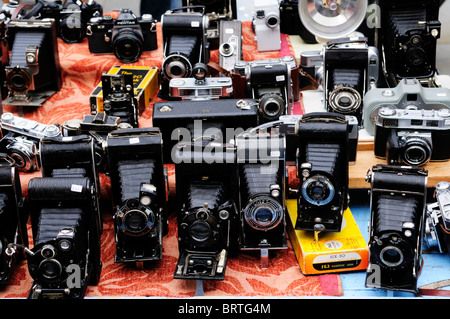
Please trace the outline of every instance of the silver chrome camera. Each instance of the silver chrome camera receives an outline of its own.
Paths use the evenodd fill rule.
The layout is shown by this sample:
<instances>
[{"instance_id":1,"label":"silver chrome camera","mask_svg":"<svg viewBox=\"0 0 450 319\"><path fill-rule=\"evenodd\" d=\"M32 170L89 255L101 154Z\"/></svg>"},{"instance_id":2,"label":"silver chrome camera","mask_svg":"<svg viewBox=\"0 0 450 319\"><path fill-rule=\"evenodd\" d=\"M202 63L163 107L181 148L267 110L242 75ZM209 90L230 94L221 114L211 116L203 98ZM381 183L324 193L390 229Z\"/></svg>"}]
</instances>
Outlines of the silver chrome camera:
<instances>
[{"instance_id":1,"label":"silver chrome camera","mask_svg":"<svg viewBox=\"0 0 450 319\"><path fill-rule=\"evenodd\" d=\"M364 125L363 120L363 98L368 91L377 86L379 78L379 70L380 66L378 48L367 45L367 38L343 38L327 42L321 51L306 51L301 54L300 61L303 70L316 80L317 84L322 87L324 94L324 106L327 111L356 116L361 127Z\"/></svg>"},{"instance_id":2,"label":"silver chrome camera","mask_svg":"<svg viewBox=\"0 0 450 319\"><path fill-rule=\"evenodd\" d=\"M436 201L427 205L425 228L425 235L424 237L426 245L431 249L437 247L437 250L441 253L447 251L450 255L450 183L445 181L437 183L435 190L435 197Z\"/></svg>"},{"instance_id":3,"label":"silver chrome camera","mask_svg":"<svg viewBox=\"0 0 450 319\"><path fill-rule=\"evenodd\" d=\"M242 22L238 20L224 20L220 22L220 33L219 56L219 65L226 70L230 71L234 68L234 64L238 61L242 60Z\"/></svg>"},{"instance_id":4,"label":"silver chrome camera","mask_svg":"<svg viewBox=\"0 0 450 319\"><path fill-rule=\"evenodd\" d=\"M394 88L375 88L370 90L364 97L364 126L368 133L373 136L375 133L375 123L380 109L384 107L389 107L395 109L407 109L412 110L416 109L423 110L436 110L450 108L450 89L439 87L423 87L417 79L404 79Z\"/></svg>"},{"instance_id":5,"label":"silver chrome camera","mask_svg":"<svg viewBox=\"0 0 450 319\"><path fill-rule=\"evenodd\" d=\"M231 97L233 90L232 79L228 77L207 77L202 80L198 80L194 78L179 78L171 79L169 83L170 93L170 97L178 97L184 100L206 100L217 99L227 97Z\"/></svg>"},{"instance_id":6,"label":"silver chrome camera","mask_svg":"<svg viewBox=\"0 0 450 319\"><path fill-rule=\"evenodd\" d=\"M256 37L258 51L266 51L279 50L281 49L280 28L280 13L278 0L254 0L254 10L252 24Z\"/></svg>"},{"instance_id":7,"label":"silver chrome camera","mask_svg":"<svg viewBox=\"0 0 450 319\"><path fill-rule=\"evenodd\" d=\"M35 121L15 116L11 113L4 113L1 117L0 125L3 137L0 141L0 147L9 155L13 158L20 171L29 172L39 169L38 151L37 147L41 138L52 137L62 136L60 130L56 125L47 125L39 123Z\"/></svg>"}]
</instances>

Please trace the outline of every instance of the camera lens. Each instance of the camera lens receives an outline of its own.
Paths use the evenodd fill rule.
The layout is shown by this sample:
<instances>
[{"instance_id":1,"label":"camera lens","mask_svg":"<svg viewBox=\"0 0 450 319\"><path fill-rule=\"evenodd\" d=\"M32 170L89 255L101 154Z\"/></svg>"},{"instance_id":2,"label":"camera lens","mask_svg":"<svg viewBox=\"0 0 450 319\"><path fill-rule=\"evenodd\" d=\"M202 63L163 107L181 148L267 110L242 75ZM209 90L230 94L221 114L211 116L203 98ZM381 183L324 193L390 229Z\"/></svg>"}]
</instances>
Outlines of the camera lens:
<instances>
[{"instance_id":1,"label":"camera lens","mask_svg":"<svg viewBox=\"0 0 450 319\"><path fill-rule=\"evenodd\" d=\"M281 222L283 215L283 209L279 202L275 199L268 197L262 196L251 200L247 206L244 210L244 218L248 225L257 230L262 230L266 231L274 228Z\"/></svg>"},{"instance_id":2,"label":"camera lens","mask_svg":"<svg viewBox=\"0 0 450 319\"><path fill-rule=\"evenodd\" d=\"M356 90L350 87L341 87L336 89L330 93L328 101L331 108L337 112L346 114L351 113L355 111L360 108L361 102L361 97L360 93Z\"/></svg>"},{"instance_id":3,"label":"camera lens","mask_svg":"<svg viewBox=\"0 0 450 319\"><path fill-rule=\"evenodd\" d=\"M143 232L148 228L149 220L148 215L144 212L136 209L134 210L127 211L123 218L123 224L127 231L135 235L139 234Z\"/></svg>"},{"instance_id":4,"label":"camera lens","mask_svg":"<svg viewBox=\"0 0 450 319\"><path fill-rule=\"evenodd\" d=\"M273 28L277 26L279 22L279 21L278 17L274 15L271 15L266 18L266 24L268 27Z\"/></svg>"},{"instance_id":5,"label":"camera lens","mask_svg":"<svg viewBox=\"0 0 450 319\"><path fill-rule=\"evenodd\" d=\"M19 70L14 70L8 73L7 78L7 82L9 87L16 91L22 92L28 89L32 82L31 78L28 72L22 69L17 69Z\"/></svg>"},{"instance_id":6,"label":"camera lens","mask_svg":"<svg viewBox=\"0 0 450 319\"><path fill-rule=\"evenodd\" d=\"M395 267L399 265L403 262L403 254L400 249L394 246L388 246L384 248L383 248L381 252L380 253L380 258L381 260L386 266L391 267Z\"/></svg>"},{"instance_id":7,"label":"camera lens","mask_svg":"<svg viewBox=\"0 0 450 319\"><path fill-rule=\"evenodd\" d=\"M211 235L211 229L209 224L205 221L201 220L197 220L190 226L189 231L191 238L192 238L196 241L201 242L206 241Z\"/></svg>"},{"instance_id":8,"label":"camera lens","mask_svg":"<svg viewBox=\"0 0 450 319\"><path fill-rule=\"evenodd\" d=\"M39 267L43 277L47 279L54 279L58 277L62 272L62 268L60 263L56 260L52 259L47 259L42 261Z\"/></svg>"},{"instance_id":9,"label":"camera lens","mask_svg":"<svg viewBox=\"0 0 450 319\"><path fill-rule=\"evenodd\" d=\"M406 141L404 146L403 157L404 162L412 166L421 166L425 164L430 160L431 156L431 151L432 153L431 146L424 139L418 138L411 138Z\"/></svg>"},{"instance_id":10,"label":"camera lens","mask_svg":"<svg viewBox=\"0 0 450 319\"><path fill-rule=\"evenodd\" d=\"M275 120L279 118L279 116L283 114L284 112L285 107L285 103L282 97L276 94L264 94L260 100L260 109L263 113L263 117L268 120Z\"/></svg>"},{"instance_id":11,"label":"camera lens","mask_svg":"<svg viewBox=\"0 0 450 319\"><path fill-rule=\"evenodd\" d=\"M73 13L68 17L61 19L59 26L58 32L61 39L65 42L70 44L73 43L80 43L84 39L86 31L86 26L82 23L80 19L79 14Z\"/></svg>"},{"instance_id":12,"label":"camera lens","mask_svg":"<svg viewBox=\"0 0 450 319\"><path fill-rule=\"evenodd\" d=\"M334 187L327 177L318 175L319 176L314 176L308 179L303 183L302 188L302 194L305 199L312 204L319 206L325 205L329 203L334 197L335 191Z\"/></svg>"},{"instance_id":13,"label":"camera lens","mask_svg":"<svg viewBox=\"0 0 450 319\"><path fill-rule=\"evenodd\" d=\"M408 50L407 56L409 63L415 66L418 66L423 64L425 60L425 51L421 48L412 48Z\"/></svg>"},{"instance_id":14,"label":"camera lens","mask_svg":"<svg viewBox=\"0 0 450 319\"><path fill-rule=\"evenodd\" d=\"M116 56L121 62L126 63L132 63L137 61L141 55L143 48L143 44L142 37L136 32L132 29L128 28L124 28L119 30L113 40L113 44L114 52Z\"/></svg>"},{"instance_id":15,"label":"camera lens","mask_svg":"<svg viewBox=\"0 0 450 319\"><path fill-rule=\"evenodd\" d=\"M163 63L163 70L167 78L171 79L174 78L178 78L189 77L191 74L193 69L190 63L187 59L182 56L178 55L173 55L168 57L167 57Z\"/></svg>"}]
</instances>

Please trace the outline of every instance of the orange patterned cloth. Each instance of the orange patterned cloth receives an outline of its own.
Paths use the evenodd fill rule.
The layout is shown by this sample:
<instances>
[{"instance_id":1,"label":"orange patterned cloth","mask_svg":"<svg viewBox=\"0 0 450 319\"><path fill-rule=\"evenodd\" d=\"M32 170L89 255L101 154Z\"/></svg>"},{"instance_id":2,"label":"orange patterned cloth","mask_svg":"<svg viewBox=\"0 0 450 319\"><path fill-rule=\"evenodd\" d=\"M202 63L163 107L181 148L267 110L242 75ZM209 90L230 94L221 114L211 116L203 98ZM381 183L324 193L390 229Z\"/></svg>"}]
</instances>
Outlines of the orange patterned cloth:
<instances>
[{"instance_id":1,"label":"orange patterned cloth","mask_svg":"<svg viewBox=\"0 0 450 319\"><path fill-rule=\"evenodd\" d=\"M173 278L178 255L176 216L174 212L169 213L169 231L163 240L163 259L138 270L134 264L114 263L115 246L112 216L112 205L109 180L103 173L100 177L102 214L104 227L102 237L102 257L103 266L99 286L89 286L85 297L140 297L147 296L170 297L192 297L196 289L196 282L192 280L181 280ZM301 272L290 242L288 240L288 249L269 252L269 269L261 269L260 264L260 257L257 252L241 252L239 256L228 260L226 273L224 281L206 281L203 288L206 296L230 297L235 296L305 296L342 295L342 285L338 274L314 276L304 276ZM67 45L58 38L58 43L63 80L62 89L37 109L24 109L23 116L45 124L61 123L90 113L89 95L101 79L102 73L108 71L112 66L121 64L113 54L93 55L89 52L87 38L80 44ZM247 61L281 57L287 55L294 55L288 36L282 35L282 51L258 52L249 20L243 23L243 59ZM26 261L22 260L18 264L8 286L0 291L0 298L26 298L31 287L32 279L28 273ZM139 60L131 65L161 67L162 59L162 38L160 24L157 24L158 49L154 51L144 52ZM151 127L152 104L161 100L156 96L139 119L140 127ZM21 182L24 195L26 197L28 181L34 177L41 176L39 172L21 174ZM168 166L170 190L174 189L174 166ZM17 115L18 111L15 107L3 105L4 112L11 112ZM218 63L218 49L211 52L211 61ZM31 230L29 225L29 237L31 241Z\"/></svg>"}]
</instances>

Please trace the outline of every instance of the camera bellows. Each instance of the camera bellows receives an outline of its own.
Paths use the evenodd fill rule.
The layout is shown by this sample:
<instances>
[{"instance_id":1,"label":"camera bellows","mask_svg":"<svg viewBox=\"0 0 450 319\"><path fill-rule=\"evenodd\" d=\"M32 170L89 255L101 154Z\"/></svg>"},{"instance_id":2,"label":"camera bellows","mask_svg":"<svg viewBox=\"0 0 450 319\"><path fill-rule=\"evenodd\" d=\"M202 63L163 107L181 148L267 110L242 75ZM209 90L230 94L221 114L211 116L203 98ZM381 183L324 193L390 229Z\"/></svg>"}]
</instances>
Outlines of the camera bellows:
<instances>
[{"instance_id":1,"label":"camera bellows","mask_svg":"<svg viewBox=\"0 0 450 319\"><path fill-rule=\"evenodd\" d=\"M266 164L252 164L248 165L243 165L243 173L245 180L246 186L245 188L248 192L248 197L250 198L255 195L260 194L268 194L270 191L270 186L273 185L278 184L278 177L279 171L277 166L273 166Z\"/></svg>"},{"instance_id":2,"label":"camera bellows","mask_svg":"<svg viewBox=\"0 0 450 319\"><path fill-rule=\"evenodd\" d=\"M151 183L153 177L155 166L155 162L152 158L145 161L141 160L123 160L118 162L117 167L119 178L119 184L122 203L129 199L138 197L140 191L141 183Z\"/></svg>"},{"instance_id":3,"label":"camera bellows","mask_svg":"<svg viewBox=\"0 0 450 319\"><path fill-rule=\"evenodd\" d=\"M31 46L41 47L45 37L45 32L20 32L16 34L14 39L13 46L11 52L10 62L10 66L14 67L17 66L22 67L27 67L28 63L27 62L26 49Z\"/></svg>"},{"instance_id":4,"label":"camera bellows","mask_svg":"<svg viewBox=\"0 0 450 319\"><path fill-rule=\"evenodd\" d=\"M390 27L399 35L405 35L412 29L418 29L418 21L427 21L427 15L425 10L402 10L398 12L394 11L390 13ZM426 29L426 26L423 26L424 30Z\"/></svg>"},{"instance_id":5,"label":"camera bellows","mask_svg":"<svg viewBox=\"0 0 450 319\"><path fill-rule=\"evenodd\" d=\"M206 202L208 206L208 209L213 210L219 207L223 203L224 199L224 191L222 183L192 183L189 187L188 199L189 209L203 207Z\"/></svg>"},{"instance_id":6,"label":"camera bellows","mask_svg":"<svg viewBox=\"0 0 450 319\"><path fill-rule=\"evenodd\" d=\"M413 198L406 198L398 196L382 195L377 199L375 211L376 213L374 217L375 219L374 228L377 233L381 233L387 231L393 231L402 233L404 223L412 223L416 224L417 216L420 212L417 199ZM381 214L377 213L381 211Z\"/></svg>"},{"instance_id":7,"label":"camera bellows","mask_svg":"<svg viewBox=\"0 0 450 319\"><path fill-rule=\"evenodd\" d=\"M336 167L337 159L338 159L341 147L339 144L327 144L307 144L305 149L306 161L307 162L312 164L312 169L315 171L319 171L327 173L334 177Z\"/></svg>"}]
</instances>

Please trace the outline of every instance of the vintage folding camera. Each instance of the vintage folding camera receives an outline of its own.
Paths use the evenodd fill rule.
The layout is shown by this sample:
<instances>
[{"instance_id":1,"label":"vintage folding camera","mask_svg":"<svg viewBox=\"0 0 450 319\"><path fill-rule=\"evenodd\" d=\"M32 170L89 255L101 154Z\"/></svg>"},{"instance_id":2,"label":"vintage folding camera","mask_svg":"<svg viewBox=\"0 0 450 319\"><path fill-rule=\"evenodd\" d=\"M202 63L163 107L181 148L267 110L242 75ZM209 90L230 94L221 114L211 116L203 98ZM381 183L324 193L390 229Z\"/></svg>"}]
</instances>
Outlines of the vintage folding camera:
<instances>
[{"instance_id":1,"label":"vintage folding camera","mask_svg":"<svg viewBox=\"0 0 450 319\"><path fill-rule=\"evenodd\" d=\"M284 34L295 35L299 35L304 42L309 44L313 44L317 43L316 37L305 28L299 16L298 4L298 0L279 0L280 20L280 32Z\"/></svg>"},{"instance_id":2,"label":"vintage folding camera","mask_svg":"<svg viewBox=\"0 0 450 319\"><path fill-rule=\"evenodd\" d=\"M240 249L245 250L260 250L262 268L268 268L268 254L270 250L287 248L285 206L286 171L285 154L285 137L280 134L272 134L264 130L251 133L244 133L237 136L236 141L237 158L240 179L239 183L241 203L240 208Z\"/></svg>"},{"instance_id":3,"label":"vintage folding camera","mask_svg":"<svg viewBox=\"0 0 450 319\"><path fill-rule=\"evenodd\" d=\"M236 62L232 72L233 86L233 98L251 98L259 100L262 118L267 122L273 121L279 118L279 116L292 113L291 109L295 101L299 101L298 79L299 69L293 57L288 56L278 59L272 59L248 62L240 61Z\"/></svg>"},{"instance_id":4,"label":"vintage folding camera","mask_svg":"<svg viewBox=\"0 0 450 319\"><path fill-rule=\"evenodd\" d=\"M30 106L39 106L47 99L59 90L62 85L61 69L60 65L55 23L53 19L45 20L29 20L21 19L19 20L11 20L8 25L8 36L11 53L9 63L6 67L6 82L9 93L8 97L3 104L7 105Z\"/></svg>"},{"instance_id":5,"label":"vintage folding camera","mask_svg":"<svg viewBox=\"0 0 450 319\"><path fill-rule=\"evenodd\" d=\"M16 262L24 258L24 253L23 249L28 246L28 240L26 224L28 219L28 210L24 208L25 199L22 195L19 173L17 167L12 160L5 153L0 153L0 184L1 188L0 197L0 252L0 286L7 285L12 274L16 266Z\"/></svg>"},{"instance_id":6,"label":"vintage folding camera","mask_svg":"<svg viewBox=\"0 0 450 319\"><path fill-rule=\"evenodd\" d=\"M448 146L447 140L450 136L450 109L430 110L416 110L394 109L386 107L381 109L378 115L375 129L374 152L375 156L386 159L388 165L402 165L421 166L426 164L430 161L447 161L450 157L450 150Z\"/></svg>"},{"instance_id":7,"label":"vintage folding camera","mask_svg":"<svg viewBox=\"0 0 450 319\"><path fill-rule=\"evenodd\" d=\"M102 229L101 217L99 209L99 201L98 174L94 161L94 142L90 136L80 136L69 139L42 139L40 149L42 165L42 177L32 178L28 185L28 198L30 210L30 217L33 236L33 248L27 253L28 269L33 281L28 299L36 299L54 298L61 299L83 299L88 285L98 285L102 266L100 240Z\"/></svg>"},{"instance_id":8,"label":"vintage folding camera","mask_svg":"<svg viewBox=\"0 0 450 319\"><path fill-rule=\"evenodd\" d=\"M38 0L32 8L22 13L19 13L18 17L22 19L31 19L35 18L42 19L54 19L57 26L57 31L58 35L64 42L69 44L82 42L86 34L87 22L93 17L101 17L103 14L103 10L102 5L93 0L83 2L79 0L53 1Z\"/></svg>"},{"instance_id":9,"label":"vintage folding camera","mask_svg":"<svg viewBox=\"0 0 450 319\"><path fill-rule=\"evenodd\" d=\"M2 135L0 142L0 149L11 157L17 166L19 171L26 172L30 172L38 170L40 167L38 146L41 139L48 137L61 137L61 133L59 127L55 125L47 125L39 123L35 121L15 116L11 113L3 113L0 119L0 124Z\"/></svg>"},{"instance_id":10,"label":"vintage folding camera","mask_svg":"<svg viewBox=\"0 0 450 319\"><path fill-rule=\"evenodd\" d=\"M210 48L210 50L214 50L218 49L220 44L219 41L222 34L220 28L220 24L224 21L228 21L232 19L236 19L237 15L236 0L227 0L223 1L215 0L182 0L182 4L184 7L189 6L205 6L205 13L209 21L207 31L207 37Z\"/></svg>"},{"instance_id":11,"label":"vintage folding camera","mask_svg":"<svg viewBox=\"0 0 450 319\"><path fill-rule=\"evenodd\" d=\"M437 40L440 36L441 32L441 24L439 20L439 14L440 0L434 0L418 1L420 0L408 1L403 0L401 1L380 1L381 22L380 35L380 45L382 46L384 54L384 70L388 84L392 87L397 85L398 81L404 78L413 78L422 79L425 86L428 86L428 81L436 75L436 50Z\"/></svg>"},{"instance_id":12,"label":"vintage folding camera","mask_svg":"<svg viewBox=\"0 0 450 319\"><path fill-rule=\"evenodd\" d=\"M358 134L358 125L355 116L345 116L341 114L326 112L304 114L298 121L295 138L297 142L296 149L297 153L296 158L297 176L300 180L298 192L298 212L295 229L302 230L314 231L316 239L320 232L337 232L341 231L343 212L347 209L349 201L349 191L348 187L349 173L349 165L356 161L356 157Z\"/></svg>"},{"instance_id":13,"label":"vintage folding camera","mask_svg":"<svg viewBox=\"0 0 450 319\"><path fill-rule=\"evenodd\" d=\"M327 111L356 116L361 127L363 124L363 100L366 93L373 88L378 86L380 69L378 48L367 45L367 38L344 38L327 42L322 51L306 51L301 54L301 68L315 79L322 87L324 94L324 106Z\"/></svg>"},{"instance_id":14,"label":"vintage folding camera","mask_svg":"<svg viewBox=\"0 0 450 319\"><path fill-rule=\"evenodd\" d=\"M380 108L389 107L399 109L412 109L429 110L450 109L450 89L441 87L423 87L417 79L404 79L399 82L397 86L393 88L375 88L366 93L364 100L364 110L363 114L364 120L364 128L372 137L375 133L375 124Z\"/></svg>"},{"instance_id":15,"label":"vintage folding camera","mask_svg":"<svg viewBox=\"0 0 450 319\"><path fill-rule=\"evenodd\" d=\"M222 143L218 140L214 145L214 154L205 151L206 147L204 141L193 139L189 141L180 141L179 147L174 154L176 186L176 208L177 216L179 256L174 275L176 279L213 280L224 280L228 257L237 255L239 230L238 211L239 195L238 186L238 169L236 161L236 152L233 144ZM204 129L202 134L215 140L215 136Z\"/></svg>"},{"instance_id":16,"label":"vintage folding camera","mask_svg":"<svg viewBox=\"0 0 450 319\"><path fill-rule=\"evenodd\" d=\"M136 98L134 94L133 80L133 76L129 74L103 74L101 77L103 101L103 110L107 115L120 118L120 123L127 123L134 127L139 127L139 106ZM90 108L93 115L98 110Z\"/></svg>"},{"instance_id":17,"label":"vintage folding camera","mask_svg":"<svg viewBox=\"0 0 450 319\"><path fill-rule=\"evenodd\" d=\"M427 206L424 235L425 242L429 249L437 250L441 253L445 253L450 254L450 182L443 181L436 184L434 195L434 202L427 204Z\"/></svg>"},{"instance_id":18,"label":"vintage folding camera","mask_svg":"<svg viewBox=\"0 0 450 319\"><path fill-rule=\"evenodd\" d=\"M83 119L72 119L61 124L61 132L64 137L67 137L83 135L90 135L94 140L94 153L95 157L94 159L99 173L103 173L107 172L106 145L106 139L108 134L113 131L120 129L128 129L133 127L128 123L121 123L119 117L109 116L106 113L100 112L93 115L83 115Z\"/></svg>"},{"instance_id":19,"label":"vintage folding camera","mask_svg":"<svg viewBox=\"0 0 450 319\"><path fill-rule=\"evenodd\" d=\"M160 260L162 256L162 240L167 231L166 202L166 178L163 165L162 152L162 143L161 134L158 128L134 128L112 131L107 138L108 174L111 180L111 185L114 209L114 225L116 249L114 262L140 262L154 260Z\"/></svg>"},{"instance_id":20,"label":"vintage folding camera","mask_svg":"<svg viewBox=\"0 0 450 319\"><path fill-rule=\"evenodd\" d=\"M257 50L261 52L266 51L281 50L280 17L280 10L278 0L260 0L256 2L255 0L253 13L252 26L256 36Z\"/></svg>"},{"instance_id":21,"label":"vintage folding camera","mask_svg":"<svg viewBox=\"0 0 450 319\"><path fill-rule=\"evenodd\" d=\"M422 254L422 242L424 230L424 225L428 172L422 168L409 166L375 165L365 179L371 184L370 193L370 210L371 214L369 232L369 263L367 269L365 286L369 287L417 293L417 280L423 265Z\"/></svg>"},{"instance_id":22,"label":"vintage folding camera","mask_svg":"<svg viewBox=\"0 0 450 319\"><path fill-rule=\"evenodd\" d=\"M111 16L107 15L100 17L91 18L87 26L87 34L89 49L91 53L114 53L117 58L123 63L131 63L136 62L144 51L151 51L157 49L157 42L156 21L151 14L144 14L139 18L129 9L121 9L117 19L113 19Z\"/></svg>"},{"instance_id":23,"label":"vintage folding camera","mask_svg":"<svg viewBox=\"0 0 450 319\"><path fill-rule=\"evenodd\" d=\"M162 77L161 82L160 97L167 97L169 93L168 85L170 80L174 78L185 78L193 76L194 66L198 63L208 64L210 57L210 50L207 38L208 18L205 14L205 6L192 6L188 7L177 8L166 12L161 18L161 24L163 39L163 60L161 68ZM192 9L196 11L187 11Z\"/></svg>"},{"instance_id":24,"label":"vintage folding camera","mask_svg":"<svg viewBox=\"0 0 450 319\"><path fill-rule=\"evenodd\" d=\"M232 139L241 132L250 128L255 127L259 124L258 103L256 100L248 99L220 99L211 104L211 101L178 101L156 102L153 106L153 126L160 128L162 135L164 147L163 152L163 156L165 163L173 163L173 156L178 144L180 140L189 141L193 138L202 139L206 141L215 142L207 136L202 136L204 130L214 130L214 140L219 140L225 143Z\"/></svg>"},{"instance_id":25,"label":"vintage folding camera","mask_svg":"<svg viewBox=\"0 0 450 319\"><path fill-rule=\"evenodd\" d=\"M225 70L229 72L233 70L235 63L243 60L242 55L242 22L238 20L224 20L219 23L220 32L219 57L219 65Z\"/></svg>"},{"instance_id":26,"label":"vintage folding camera","mask_svg":"<svg viewBox=\"0 0 450 319\"><path fill-rule=\"evenodd\" d=\"M201 63L198 63L194 66L193 77L171 79L169 83L170 96L173 100L177 98L181 100L207 100L231 97L233 92L233 85L231 77L207 77L208 72L207 70L207 66Z\"/></svg>"}]
</instances>

